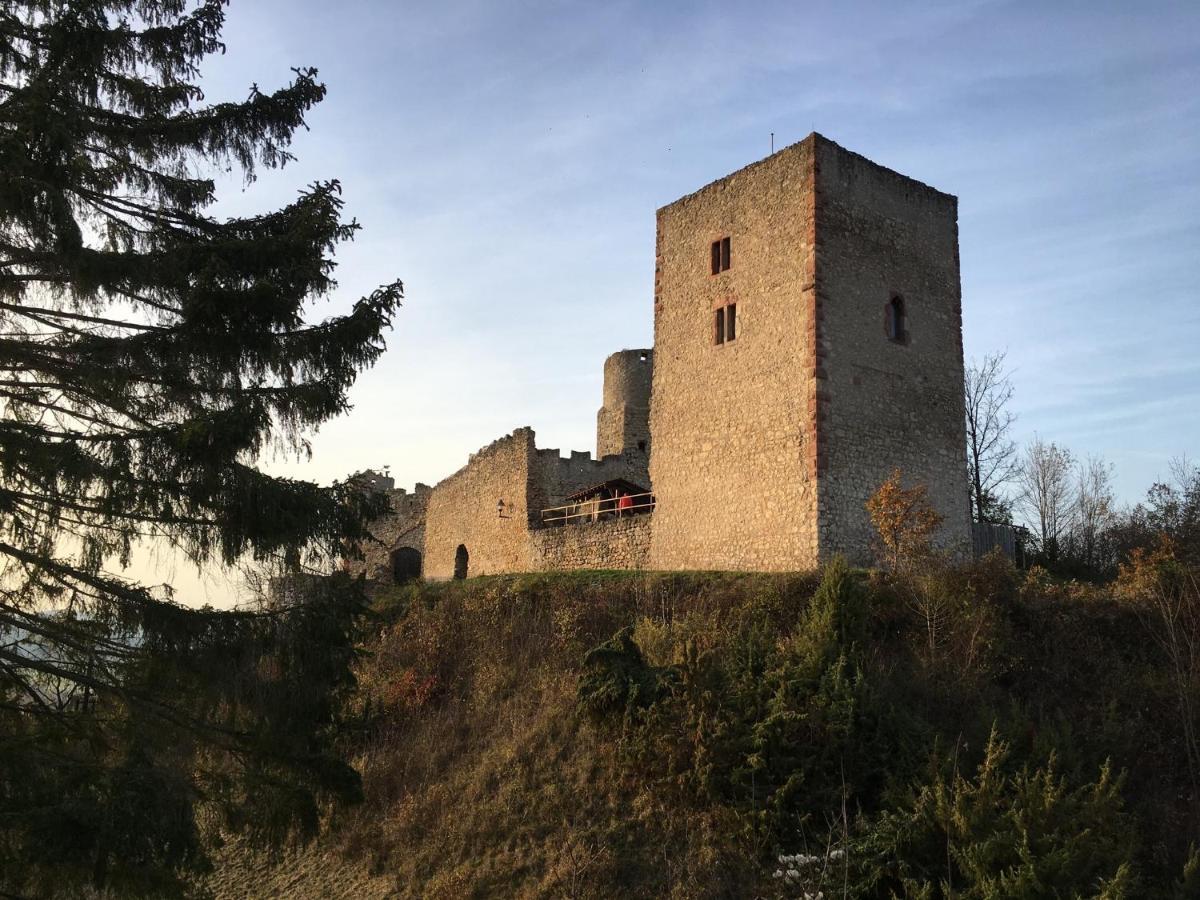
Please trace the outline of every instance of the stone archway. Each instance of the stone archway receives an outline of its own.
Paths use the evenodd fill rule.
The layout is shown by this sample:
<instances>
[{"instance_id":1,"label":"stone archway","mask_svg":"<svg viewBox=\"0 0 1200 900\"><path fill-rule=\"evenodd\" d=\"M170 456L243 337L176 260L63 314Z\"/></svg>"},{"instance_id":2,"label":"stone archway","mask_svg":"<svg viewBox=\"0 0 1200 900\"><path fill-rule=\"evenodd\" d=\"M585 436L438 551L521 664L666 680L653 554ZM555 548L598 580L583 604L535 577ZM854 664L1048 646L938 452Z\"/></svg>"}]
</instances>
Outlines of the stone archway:
<instances>
[{"instance_id":1,"label":"stone archway","mask_svg":"<svg viewBox=\"0 0 1200 900\"><path fill-rule=\"evenodd\" d=\"M456 548L453 579L460 580L464 579L468 576L469 562L469 554L465 545L461 544Z\"/></svg>"},{"instance_id":2,"label":"stone archway","mask_svg":"<svg viewBox=\"0 0 1200 900\"><path fill-rule=\"evenodd\" d=\"M410 547L399 547L390 552L390 562L393 579L396 584L420 578L422 573L422 554L417 549Z\"/></svg>"}]
</instances>

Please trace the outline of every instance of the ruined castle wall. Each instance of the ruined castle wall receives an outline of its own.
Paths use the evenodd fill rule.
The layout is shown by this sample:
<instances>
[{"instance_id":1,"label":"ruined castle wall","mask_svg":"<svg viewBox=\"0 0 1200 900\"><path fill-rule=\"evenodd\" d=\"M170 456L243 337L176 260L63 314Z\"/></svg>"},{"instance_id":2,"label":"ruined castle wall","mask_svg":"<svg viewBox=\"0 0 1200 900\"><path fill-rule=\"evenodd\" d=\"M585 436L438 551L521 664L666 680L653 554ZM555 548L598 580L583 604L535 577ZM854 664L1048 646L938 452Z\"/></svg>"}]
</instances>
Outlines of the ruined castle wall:
<instances>
[{"instance_id":1,"label":"ruined castle wall","mask_svg":"<svg viewBox=\"0 0 1200 900\"><path fill-rule=\"evenodd\" d=\"M350 571L354 573L365 571L368 578L385 583L394 582L392 555L396 549L406 547L423 554L424 548L426 509L432 488L419 482L411 494L403 489L391 489L387 491L390 508L390 512L372 522L369 527L374 540L367 541L362 548L364 559L350 562Z\"/></svg>"},{"instance_id":2,"label":"ruined castle wall","mask_svg":"<svg viewBox=\"0 0 1200 900\"><path fill-rule=\"evenodd\" d=\"M572 451L569 457L562 457L557 449L538 449L535 453L529 488L530 526L539 527L542 510L562 505L566 496L593 485L616 478L623 478L641 486L649 487L647 454L634 451L608 456L596 461L588 452Z\"/></svg>"},{"instance_id":3,"label":"ruined castle wall","mask_svg":"<svg viewBox=\"0 0 1200 900\"><path fill-rule=\"evenodd\" d=\"M467 465L435 486L429 498L425 532L425 578L446 579L453 577L456 552L459 545L465 546L469 555L468 576L530 570L529 511L528 491L533 461L536 457L534 432L528 428L521 428L472 455ZM504 517L498 516L497 503L500 499L505 503Z\"/></svg>"},{"instance_id":4,"label":"ruined castle wall","mask_svg":"<svg viewBox=\"0 0 1200 900\"><path fill-rule=\"evenodd\" d=\"M603 378L603 404L597 415L597 457L620 454L627 450L638 450L648 454L650 449L649 411L653 368L653 351L649 349L621 350L605 360Z\"/></svg>"},{"instance_id":5,"label":"ruined castle wall","mask_svg":"<svg viewBox=\"0 0 1200 900\"><path fill-rule=\"evenodd\" d=\"M817 269L820 364L820 537L822 558L840 552L861 563L870 562L873 532L863 504L894 467L902 468L906 484L927 484L931 501L945 518L941 542L965 547L969 533L964 427L962 334L956 199L878 165L823 138L817 138ZM885 309L894 296L903 298L906 338L899 342L888 339Z\"/></svg>"},{"instance_id":6,"label":"ruined castle wall","mask_svg":"<svg viewBox=\"0 0 1200 900\"><path fill-rule=\"evenodd\" d=\"M642 569L646 567L650 549L652 514L640 514L593 523L572 524L560 527L541 529L532 533L532 561L534 571L590 569Z\"/></svg>"},{"instance_id":7,"label":"ruined castle wall","mask_svg":"<svg viewBox=\"0 0 1200 900\"><path fill-rule=\"evenodd\" d=\"M650 420L654 441L650 472L657 501L649 565L655 568L718 568L748 570L783 570L809 568L817 562L815 403L813 143L811 138L714 183L658 211L655 298L655 356ZM735 341L714 343L714 310L731 302L737 304ZM715 276L710 272L710 244L724 237L731 238L731 267Z\"/></svg>"}]
</instances>

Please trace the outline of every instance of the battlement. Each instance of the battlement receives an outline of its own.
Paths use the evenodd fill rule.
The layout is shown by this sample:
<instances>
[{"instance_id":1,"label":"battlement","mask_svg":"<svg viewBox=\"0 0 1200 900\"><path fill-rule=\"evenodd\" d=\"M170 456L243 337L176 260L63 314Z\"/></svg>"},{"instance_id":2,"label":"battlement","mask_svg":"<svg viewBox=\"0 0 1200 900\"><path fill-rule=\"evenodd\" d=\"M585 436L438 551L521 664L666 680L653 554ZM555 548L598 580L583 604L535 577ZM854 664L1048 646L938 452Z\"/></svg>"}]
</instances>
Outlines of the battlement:
<instances>
[{"instance_id":1,"label":"battlement","mask_svg":"<svg viewBox=\"0 0 1200 900\"><path fill-rule=\"evenodd\" d=\"M545 465L553 465L557 464L565 468L570 468L589 465L598 471L619 461L623 461L630 451L611 453L595 459L590 451L571 450L568 455L564 456L559 448L535 448L535 455Z\"/></svg>"}]
</instances>

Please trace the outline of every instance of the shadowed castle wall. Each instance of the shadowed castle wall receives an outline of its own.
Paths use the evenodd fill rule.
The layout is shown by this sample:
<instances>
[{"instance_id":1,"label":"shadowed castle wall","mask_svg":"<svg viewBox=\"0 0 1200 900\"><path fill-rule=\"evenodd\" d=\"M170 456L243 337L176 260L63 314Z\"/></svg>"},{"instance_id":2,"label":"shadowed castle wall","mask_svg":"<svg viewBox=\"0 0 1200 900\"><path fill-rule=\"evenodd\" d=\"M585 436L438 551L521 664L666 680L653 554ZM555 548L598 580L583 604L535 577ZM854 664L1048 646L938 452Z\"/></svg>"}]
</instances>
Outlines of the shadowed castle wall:
<instances>
[{"instance_id":1,"label":"shadowed castle wall","mask_svg":"<svg viewBox=\"0 0 1200 900\"><path fill-rule=\"evenodd\" d=\"M404 489L386 488L391 512L371 522L370 530L375 540L367 541L362 548L363 560L352 563L350 569L354 573L365 571L368 578L384 583L394 582L392 554L398 549L406 547L419 553L424 553L426 508L432 488L419 482L411 494Z\"/></svg>"},{"instance_id":2,"label":"shadowed castle wall","mask_svg":"<svg viewBox=\"0 0 1200 900\"><path fill-rule=\"evenodd\" d=\"M820 542L823 559L840 552L861 565L871 563L874 534L864 503L896 467L902 470L906 484L926 484L930 501L945 520L938 542L963 553L969 546L970 522L965 454L964 380L956 198L879 165L820 137L816 144L818 322L822 364L820 426ZM898 296L903 306L904 336L899 340L889 339L886 316L888 304Z\"/></svg>"}]
</instances>

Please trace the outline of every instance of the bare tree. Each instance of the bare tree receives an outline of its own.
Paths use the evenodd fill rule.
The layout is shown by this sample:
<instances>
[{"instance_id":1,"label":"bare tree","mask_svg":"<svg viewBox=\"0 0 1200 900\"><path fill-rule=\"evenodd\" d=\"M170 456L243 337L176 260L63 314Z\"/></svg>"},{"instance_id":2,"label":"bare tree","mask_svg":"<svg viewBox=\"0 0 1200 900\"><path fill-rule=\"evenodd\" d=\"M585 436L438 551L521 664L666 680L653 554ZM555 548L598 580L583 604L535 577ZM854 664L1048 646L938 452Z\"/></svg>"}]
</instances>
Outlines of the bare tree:
<instances>
[{"instance_id":1,"label":"bare tree","mask_svg":"<svg viewBox=\"0 0 1200 900\"><path fill-rule=\"evenodd\" d=\"M1029 524L1038 535L1042 555L1051 561L1057 560L1060 540L1069 531L1075 503L1074 459L1070 451L1053 443L1047 443L1036 436L1025 448L1024 460L1018 475L1019 501Z\"/></svg>"},{"instance_id":2,"label":"bare tree","mask_svg":"<svg viewBox=\"0 0 1200 900\"><path fill-rule=\"evenodd\" d=\"M965 371L966 431L972 514L977 521L1001 521L1009 518L1010 509L1003 495L1003 488L1016 477L1021 467L1017 446L1010 435L1015 416L1008 408L1014 391L1005 366L1006 353L985 355L982 361L972 361Z\"/></svg>"},{"instance_id":3,"label":"bare tree","mask_svg":"<svg viewBox=\"0 0 1200 900\"><path fill-rule=\"evenodd\" d=\"M1089 456L1079 462L1076 479L1073 530L1072 534L1075 552L1082 563L1090 568L1098 568L1101 563L1101 538L1114 516L1114 499L1111 482L1112 466L1099 457Z\"/></svg>"}]
</instances>

